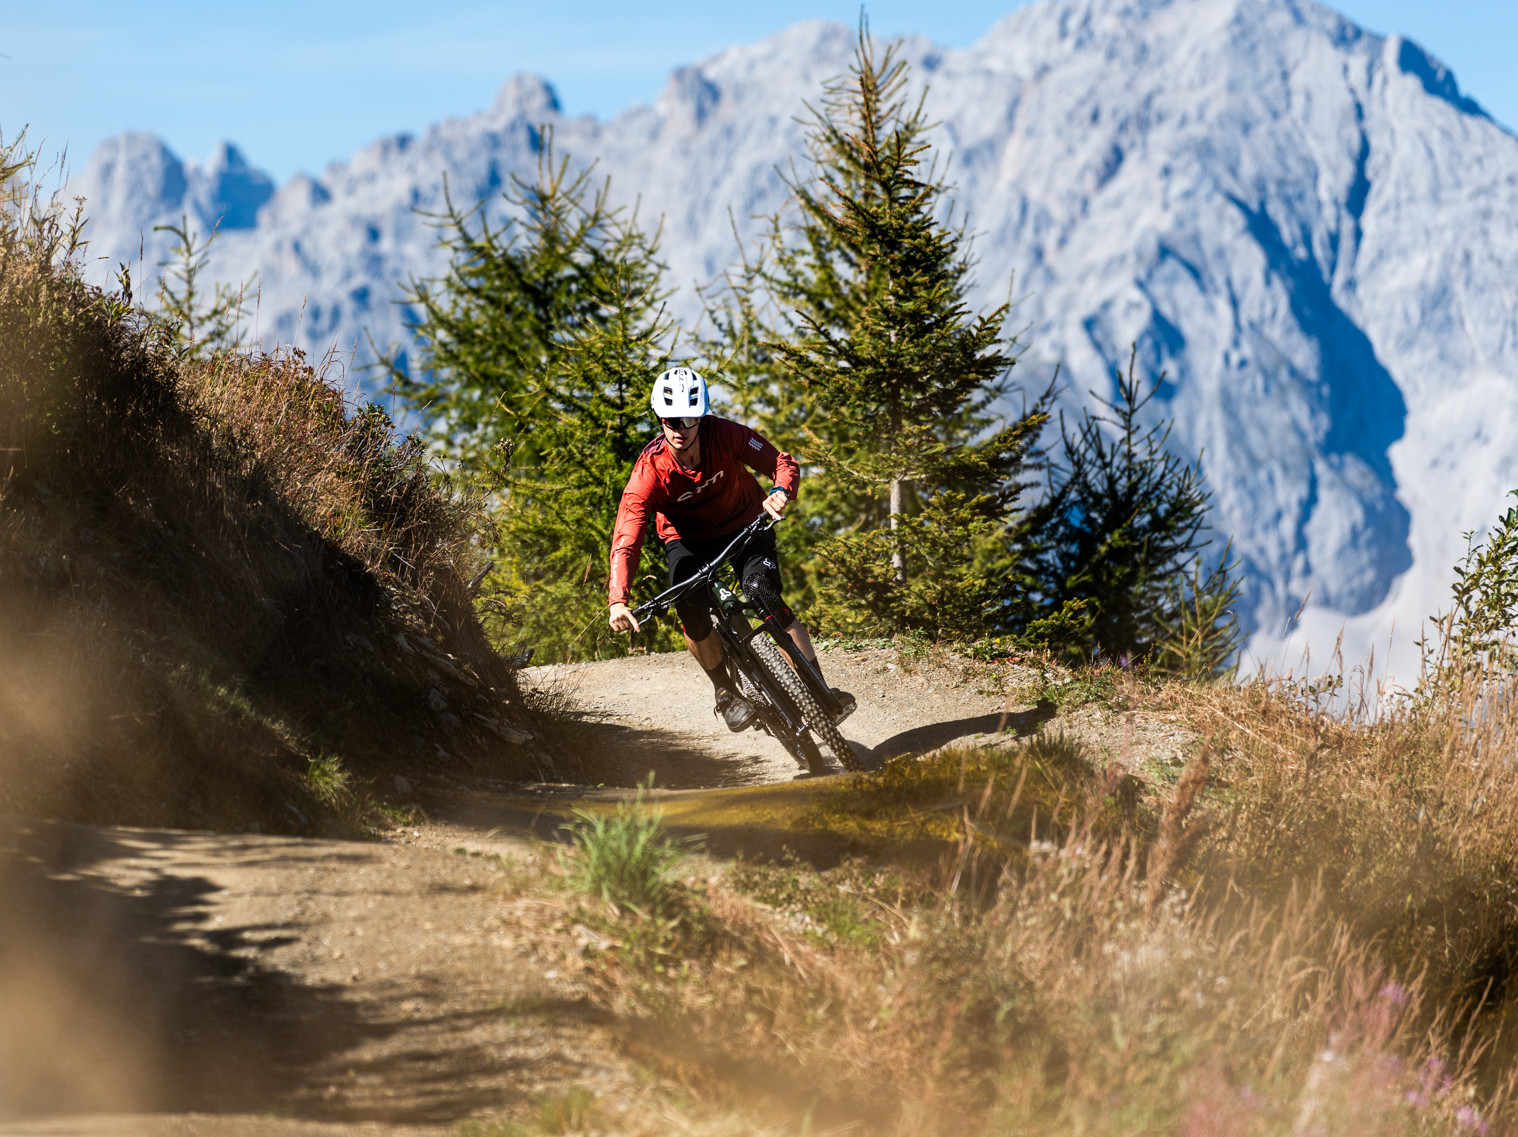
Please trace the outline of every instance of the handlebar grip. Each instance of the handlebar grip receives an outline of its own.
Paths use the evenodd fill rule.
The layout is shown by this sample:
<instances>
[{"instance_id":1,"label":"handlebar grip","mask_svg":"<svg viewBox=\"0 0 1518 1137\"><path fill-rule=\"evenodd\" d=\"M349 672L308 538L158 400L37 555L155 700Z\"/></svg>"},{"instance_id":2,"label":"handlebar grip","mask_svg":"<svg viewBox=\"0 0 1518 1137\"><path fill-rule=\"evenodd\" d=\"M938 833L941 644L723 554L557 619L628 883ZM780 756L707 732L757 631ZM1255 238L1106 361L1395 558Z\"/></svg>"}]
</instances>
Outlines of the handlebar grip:
<instances>
[{"instance_id":1,"label":"handlebar grip","mask_svg":"<svg viewBox=\"0 0 1518 1137\"><path fill-rule=\"evenodd\" d=\"M632 610L632 616L641 624L651 618L656 619L664 614L668 610L668 606L651 603L645 603Z\"/></svg>"}]
</instances>

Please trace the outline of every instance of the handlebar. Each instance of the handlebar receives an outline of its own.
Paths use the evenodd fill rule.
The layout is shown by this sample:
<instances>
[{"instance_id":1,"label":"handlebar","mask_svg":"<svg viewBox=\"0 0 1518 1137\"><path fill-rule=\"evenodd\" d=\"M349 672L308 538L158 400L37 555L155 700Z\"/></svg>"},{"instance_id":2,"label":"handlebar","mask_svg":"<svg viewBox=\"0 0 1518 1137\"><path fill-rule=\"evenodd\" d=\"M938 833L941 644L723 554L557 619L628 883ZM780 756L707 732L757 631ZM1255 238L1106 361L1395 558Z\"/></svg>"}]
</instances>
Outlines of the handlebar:
<instances>
[{"instance_id":1,"label":"handlebar","mask_svg":"<svg viewBox=\"0 0 1518 1137\"><path fill-rule=\"evenodd\" d=\"M762 514L741 530L724 550L685 581L668 589L633 609L632 614L639 624L650 618L656 619L666 614L669 609L691 592L703 587L714 577L724 563L752 538L774 526L777 522L766 514Z\"/></svg>"}]
</instances>

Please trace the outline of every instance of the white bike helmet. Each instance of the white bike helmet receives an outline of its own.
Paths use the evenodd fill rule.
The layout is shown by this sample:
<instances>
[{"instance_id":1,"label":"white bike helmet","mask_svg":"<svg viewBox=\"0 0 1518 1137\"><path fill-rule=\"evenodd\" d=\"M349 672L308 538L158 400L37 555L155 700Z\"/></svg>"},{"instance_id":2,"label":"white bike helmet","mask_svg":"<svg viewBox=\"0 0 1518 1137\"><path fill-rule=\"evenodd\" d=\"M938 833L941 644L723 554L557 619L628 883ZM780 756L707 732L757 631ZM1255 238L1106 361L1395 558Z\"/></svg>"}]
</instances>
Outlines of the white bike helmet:
<instances>
[{"instance_id":1,"label":"white bike helmet","mask_svg":"<svg viewBox=\"0 0 1518 1137\"><path fill-rule=\"evenodd\" d=\"M662 419L668 418L703 417L708 413L709 407L707 384L700 374L690 368L676 367L663 372L656 379L651 396L650 403L655 416Z\"/></svg>"}]
</instances>

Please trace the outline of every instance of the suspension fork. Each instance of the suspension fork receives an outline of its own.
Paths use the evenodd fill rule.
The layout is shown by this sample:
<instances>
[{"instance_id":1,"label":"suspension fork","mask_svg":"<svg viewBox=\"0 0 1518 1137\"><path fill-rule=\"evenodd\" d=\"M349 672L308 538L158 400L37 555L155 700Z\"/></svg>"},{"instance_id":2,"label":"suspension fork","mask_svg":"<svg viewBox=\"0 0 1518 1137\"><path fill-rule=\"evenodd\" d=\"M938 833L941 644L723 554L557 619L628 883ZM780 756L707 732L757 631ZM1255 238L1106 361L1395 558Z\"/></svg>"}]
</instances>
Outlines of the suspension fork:
<instances>
[{"instance_id":1,"label":"suspension fork","mask_svg":"<svg viewBox=\"0 0 1518 1137\"><path fill-rule=\"evenodd\" d=\"M797 672L812 690L822 695L825 706L836 706L836 702L817 665L804 654L785 628L781 626L777 615L760 596L749 597L750 603L760 618L762 626L769 634Z\"/></svg>"}]
</instances>

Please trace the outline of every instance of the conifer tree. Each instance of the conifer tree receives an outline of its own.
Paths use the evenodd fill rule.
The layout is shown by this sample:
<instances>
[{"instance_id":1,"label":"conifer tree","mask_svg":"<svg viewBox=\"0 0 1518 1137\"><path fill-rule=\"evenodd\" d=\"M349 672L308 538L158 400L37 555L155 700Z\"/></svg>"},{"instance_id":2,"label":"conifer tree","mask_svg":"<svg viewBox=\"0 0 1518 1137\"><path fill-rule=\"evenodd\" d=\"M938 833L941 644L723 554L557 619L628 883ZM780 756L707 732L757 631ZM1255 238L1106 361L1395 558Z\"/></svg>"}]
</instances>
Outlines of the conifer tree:
<instances>
[{"instance_id":1,"label":"conifer tree","mask_svg":"<svg viewBox=\"0 0 1518 1137\"><path fill-rule=\"evenodd\" d=\"M1141 393L1132 358L1126 376L1119 375L1116 399L1101 401L1105 413L1085 413L1073 431L1061 429L1062 457L1052 465L1049 495L1032 511L1022 571L1043 611L1067 613L1052 644L1077 661L1099 655L1113 660L1150 661L1169 671L1208 677L1224 670L1242 639L1232 607L1239 588L1227 545L1214 568L1204 568L1200 553L1208 544L1206 518L1210 497L1198 462L1186 464L1166 449L1170 424L1144 427L1139 420L1154 391Z\"/></svg>"},{"instance_id":2,"label":"conifer tree","mask_svg":"<svg viewBox=\"0 0 1518 1137\"><path fill-rule=\"evenodd\" d=\"M536 177L532 182L513 176L503 193L506 219L494 224L487 213L488 199L466 210L455 205L445 186L445 211L433 216L451 260L442 278L411 281L401 302L411 310L415 355L391 351L385 363L390 390L428 421L436 450L466 473L497 480L511 461L531 458L537 422L551 416L553 393L545 383L575 331L609 321L609 288L640 296L658 289L664 267L657 260L657 241L609 202L610 182L594 186L592 170L573 171L569 157L555 154L551 129L544 127Z\"/></svg>"},{"instance_id":3,"label":"conifer tree","mask_svg":"<svg viewBox=\"0 0 1518 1137\"><path fill-rule=\"evenodd\" d=\"M202 242L186 215L176 224L156 226L154 232L168 232L176 240L170 251L170 259L159 263L160 272L156 318L166 330L179 351L201 356L241 348L244 338L241 321L251 281L244 282L237 290L219 282L207 293L201 282L215 231ZM127 266L122 265L119 278L125 290L130 293L130 279Z\"/></svg>"},{"instance_id":4,"label":"conifer tree","mask_svg":"<svg viewBox=\"0 0 1518 1137\"><path fill-rule=\"evenodd\" d=\"M457 473L483 489L493 504L492 571L480 582L482 614L492 635L552 660L622 653L628 643L604 627L608 549L620 494L635 458L656 430L646 398L651 378L668 365L676 331L662 309L666 295L656 239L640 229L636 220L609 206L607 185L593 191L589 171L571 175L569 158L556 158L550 145L544 145L535 182L514 179L504 195L512 216L496 225L486 217L485 202L465 212L449 201L440 219L452 260L443 278L412 283L408 300L416 312L417 367L396 352L387 362L392 390L429 423L435 446ZM639 589L656 591L658 557L647 557Z\"/></svg>"},{"instance_id":5,"label":"conifer tree","mask_svg":"<svg viewBox=\"0 0 1518 1137\"><path fill-rule=\"evenodd\" d=\"M838 517L859 514L839 503L840 488L821 479L823 469L815 463L816 441L826 415L800 384L794 382L772 344L785 317L766 281L769 256L779 234L773 232L752 260L740 243L738 264L702 291L706 320L697 343L697 353L713 362L707 375L719 413L755 427L780 450L791 453L800 465L804 489L787 513L786 523L775 530L784 591L790 606L799 612L811 610L816 600L813 557L819 534L828 526L836 526Z\"/></svg>"},{"instance_id":6,"label":"conifer tree","mask_svg":"<svg viewBox=\"0 0 1518 1137\"><path fill-rule=\"evenodd\" d=\"M657 430L647 399L651 378L671 365L672 325L662 312L662 296L636 272L603 281L602 319L584 320L568 331L556 365L547 374L555 393L535 416L532 460L513 462L505 477L506 505L501 517L500 540L506 574L496 583L506 602L514 636L552 659L596 658L626 652L628 638L611 634L606 622L608 555L621 494L636 459ZM662 556L650 526L634 593L647 596L663 588ZM651 643L667 648L675 647L677 638L668 624L659 626Z\"/></svg>"},{"instance_id":7,"label":"conifer tree","mask_svg":"<svg viewBox=\"0 0 1518 1137\"><path fill-rule=\"evenodd\" d=\"M975 315L967 302L973 283L965 233L946 221L945 186L931 160L923 101L907 97L907 67L891 47L879 55L863 23L851 71L826 85L808 137L811 177L792 181L795 220L776 224L769 262L761 269L764 286L785 313L783 334L759 341L780 372L779 382L805 393L814 409L799 425L809 436L804 456L825 469L826 478L801 494L821 538L817 551L820 615L835 630L975 635L984 630L987 613L1016 600L995 566L1024 483L1019 480L1046 415L1042 400L1017 420L997 426L989 408L1004 393L1013 358L1002 330L1008 306Z\"/></svg>"}]
</instances>

